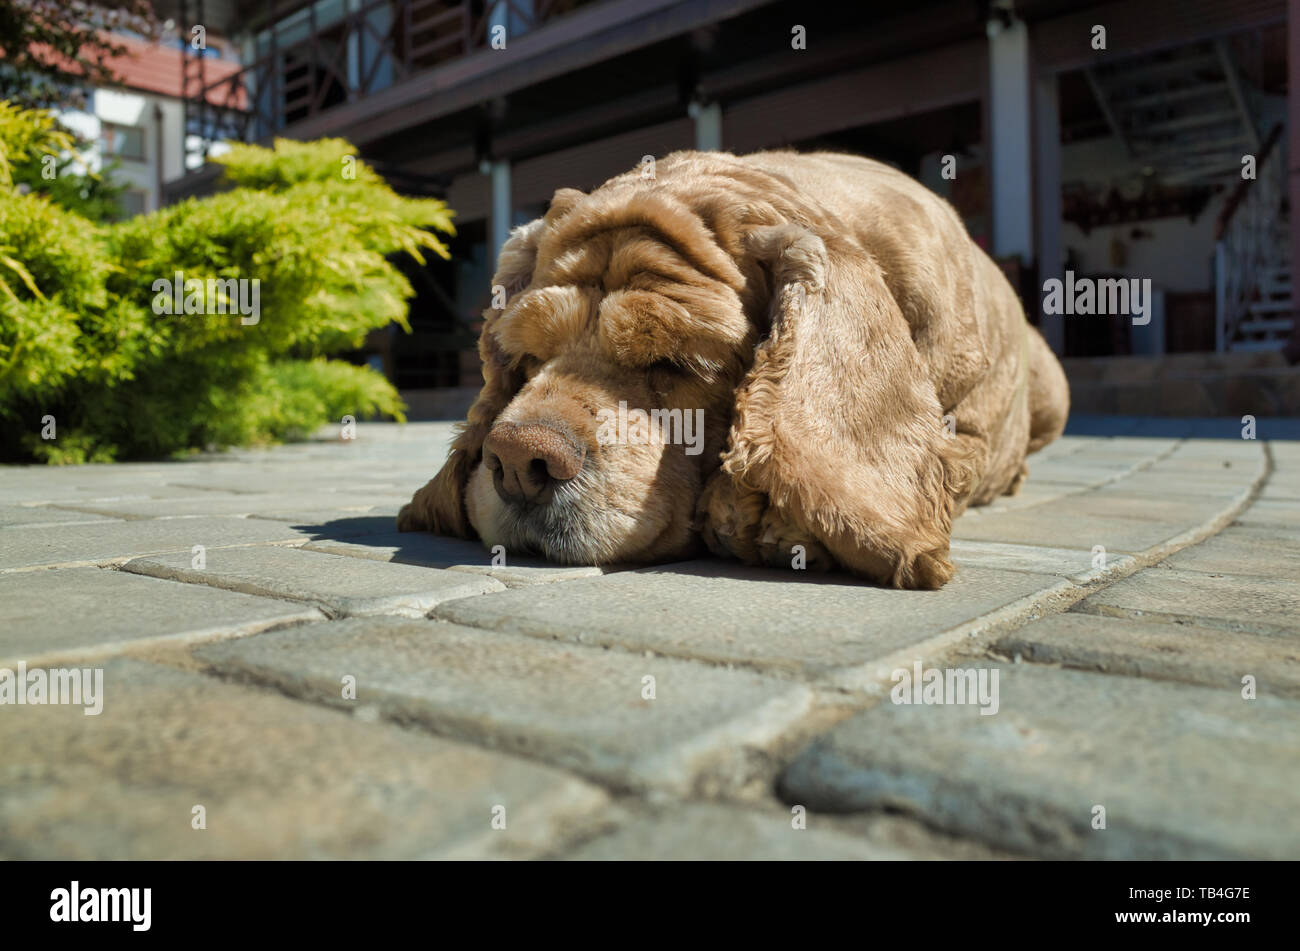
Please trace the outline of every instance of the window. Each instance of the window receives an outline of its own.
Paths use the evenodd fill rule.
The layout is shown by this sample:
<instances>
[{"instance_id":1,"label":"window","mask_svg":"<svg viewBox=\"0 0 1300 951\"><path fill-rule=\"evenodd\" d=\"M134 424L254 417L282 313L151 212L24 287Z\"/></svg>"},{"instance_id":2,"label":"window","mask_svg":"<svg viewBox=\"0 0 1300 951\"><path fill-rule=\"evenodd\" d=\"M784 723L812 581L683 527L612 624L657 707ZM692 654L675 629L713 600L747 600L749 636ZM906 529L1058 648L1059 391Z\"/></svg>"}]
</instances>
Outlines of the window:
<instances>
[{"instance_id":1,"label":"window","mask_svg":"<svg viewBox=\"0 0 1300 951\"><path fill-rule=\"evenodd\" d=\"M101 147L104 154L124 159L143 161L145 159L144 148L145 131L142 127L118 125L106 122L101 125Z\"/></svg>"},{"instance_id":2,"label":"window","mask_svg":"<svg viewBox=\"0 0 1300 951\"><path fill-rule=\"evenodd\" d=\"M199 48L193 47L193 34L182 37L174 38L170 44L175 48L190 56L220 59L225 58L221 48L205 40L206 45Z\"/></svg>"}]
</instances>

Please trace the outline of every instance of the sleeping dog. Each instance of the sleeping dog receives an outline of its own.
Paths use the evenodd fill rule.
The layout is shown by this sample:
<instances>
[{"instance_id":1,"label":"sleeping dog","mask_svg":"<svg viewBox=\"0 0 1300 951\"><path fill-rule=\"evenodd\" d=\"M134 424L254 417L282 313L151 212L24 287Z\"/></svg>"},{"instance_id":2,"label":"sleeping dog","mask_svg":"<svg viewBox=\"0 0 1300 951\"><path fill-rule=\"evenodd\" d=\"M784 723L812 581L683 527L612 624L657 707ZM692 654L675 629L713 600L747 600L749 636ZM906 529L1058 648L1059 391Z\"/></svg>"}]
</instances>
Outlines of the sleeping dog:
<instances>
[{"instance_id":1,"label":"sleeping dog","mask_svg":"<svg viewBox=\"0 0 1300 951\"><path fill-rule=\"evenodd\" d=\"M953 207L902 173L869 159L830 153L764 152L746 156L687 151L660 160L651 181L635 169L590 192L558 190L545 216L516 229L501 250L493 283L505 305L485 312L479 347L485 383L440 472L401 510L397 527L466 537L571 564L662 561L689 557L702 540L713 552L749 563L788 567L799 545L810 569L839 567L882 584L905 588L939 588L953 575L948 540L953 519L965 509L1016 491L1027 473L1025 457L1061 434L1069 408L1065 374L996 265L968 236ZM704 425L693 454L657 426L639 425L655 413L660 420L699 419ZM637 427L610 427L611 413L634 417Z\"/></svg>"}]
</instances>

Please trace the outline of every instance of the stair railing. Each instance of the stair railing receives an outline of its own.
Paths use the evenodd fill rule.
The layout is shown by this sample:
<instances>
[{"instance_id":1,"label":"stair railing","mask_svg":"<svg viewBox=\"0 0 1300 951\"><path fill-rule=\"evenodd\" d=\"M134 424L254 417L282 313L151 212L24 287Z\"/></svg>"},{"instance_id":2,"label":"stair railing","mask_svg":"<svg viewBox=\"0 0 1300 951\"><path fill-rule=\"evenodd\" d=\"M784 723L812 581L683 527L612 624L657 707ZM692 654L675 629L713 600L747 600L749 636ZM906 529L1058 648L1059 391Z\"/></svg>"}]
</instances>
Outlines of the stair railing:
<instances>
[{"instance_id":1,"label":"stair railing","mask_svg":"<svg viewBox=\"0 0 1300 951\"><path fill-rule=\"evenodd\" d=\"M1264 271L1277 263L1278 253L1275 237L1282 220L1282 201L1286 188L1286 167L1281 124L1274 126L1263 144L1256 161L1256 178L1241 180L1225 203L1217 221L1215 255L1216 317L1216 350L1224 353L1231 344L1239 326L1246 317Z\"/></svg>"}]
</instances>

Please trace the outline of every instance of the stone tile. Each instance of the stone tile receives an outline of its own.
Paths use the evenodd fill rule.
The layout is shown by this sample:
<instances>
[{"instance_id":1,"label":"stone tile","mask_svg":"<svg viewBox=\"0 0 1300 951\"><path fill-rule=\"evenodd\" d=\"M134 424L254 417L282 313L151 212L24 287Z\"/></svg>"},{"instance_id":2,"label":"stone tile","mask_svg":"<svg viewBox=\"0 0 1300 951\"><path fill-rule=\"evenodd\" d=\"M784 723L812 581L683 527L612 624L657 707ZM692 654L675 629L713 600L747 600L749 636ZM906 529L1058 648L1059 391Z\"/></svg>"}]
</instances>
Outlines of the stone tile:
<instances>
[{"instance_id":1,"label":"stone tile","mask_svg":"<svg viewBox=\"0 0 1300 951\"><path fill-rule=\"evenodd\" d=\"M973 516L990 512L1007 511L1035 507L1049 502L1053 502L1069 494L1082 490L1087 487L1080 485L1065 485L1058 483L1048 483L1038 484L1032 481L1032 475L1018 493L1011 496L1001 496L986 505L969 507L966 511Z\"/></svg>"},{"instance_id":2,"label":"stone tile","mask_svg":"<svg viewBox=\"0 0 1300 951\"><path fill-rule=\"evenodd\" d=\"M1089 460L1080 453L1066 457L1034 463L1031 456L1029 478L1045 482L1083 483L1092 485L1114 480L1134 471L1144 460Z\"/></svg>"},{"instance_id":3,"label":"stone tile","mask_svg":"<svg viewBox=\"0 0 1300 951\"><path fill-rule=\"evenodd\" d=\"M1053 503L1050 507L1087 519L1097 517L1152 521L1183 526L1188 529L1213 521L1231 507L1234 499L1244 501L1248 488L1242 487L1235 496L1187 496L1177 491L1176 483L1171 483L1163 498L1129 495L1124 481L1071 496Z\"/></svg>"},{"instance_id":4,"label":"stone tile","mask_svg":"<svg viewBox=\"0 0 1300 951\"><path fill-rule=\"evenodd\" d=\"M1104 484L1107 480L1093 477L1086 474L1068 475L1060 471L1039 473L1031 465L1031 470L1021 490L1021 495L1031 490L1042 494L1060 496L1071 494ZM1018 496L1000 496L997 502L1020 497Z\"/></svg>"},{"instance_id":5,"label":"stone tile","mask_svg":"<svg viewBox=\"0 0 1300 951\"><path fill-rule=\"evenodd\" d=\"M1040 459L1071 454L1093 445L1104 443L1105 439L1089 436L1077 436L1067 433L1032 455L1031 459Z\"/></svg>"},{"instance_id":6,"label":"stone tile","mask_svg":"<svg viewBox=\"0 0 1300 951\"><path fill-rule=\"evenodd\" d=\"M1110 553L1140 553L1179 536L1196 525L1185 521L1159 521L1120 516L1095 515L1080 511L1070 497L1027 510L984 513L980 518L960 518L954 523L952 534L953 539L995 542L1049 548L1092 549L1100 544Z\"/></svg>"},{"instance_id":7,"label":"stone tile","mask_svg":"<svg viewBox=\"0 0 1300 951\"><path fill-rule=\"evenodd\" d=\"M1170 463L1193 462L1205 463L1211 466L1220 466L1226 461L1231 462L1235 465L1253 463L1264 458L1265 452L1261 441L1233 438L1229 439L1196 439L1182 442L1168 457ZM1235 430L1239 431L1240 426L1235 424Z\"/></svg>"},{"instance_id":8,"label":"stone tile","mask_svg":"<svg viewBox=\"0 0 1300 951\"><path fill-rule=\"evenodd\" d=\"M433 616L491 630L758 667L797 677L829 677L848 686L875 680L876 666L896 651L934 641L948 643L993 623L995 612L1015 614L1069 583L1055 576L973 567L962 569L942 590L927 592L903 591L871 586L845 575L761 570L719 560L705 560L507 592L438 607Z\"/></svg>"},{"instance_id":9,"label":"stone tile","mask_svg":"<svg viewBox=\"0 0 1300 951\"><path fill-rule=\"evenodd\" d=\"M253 514L249 517L268 519L311 531L313 535L326 538L340 538L358 535L391 534L399 511L409 498L399 503L394 502L341 509L302 509L286 508Z\"/></svg>"},{"instance_id":10,"label":"stone tile","mask_svg":"<svg viewBox=\"0 0 1300 951\"><path fill-rule=\"evenodd\" d=\"M360 560L278 546L216 549L208 554L203 569L192 568L189 552L134 559L122 567L123 571L192 584L201 584L243 593L308 602L323 609L331 618L390 614L420 618L442 602L504 589L503 585L493 579L440 570Z\"/></svg>"},{"instance_id":11,"label":"stone tile","mask_svg":"<svg viewBox=\"0 0 1300 951\"><path fill-rule=\"evenodd\" d=\"M1300 472L1291 470L1280 479L1277 472L1260 491L1259 498L1263 500L1284 500L1295 501L1300 500Z\"/></svg>"},{"instance_id":12,"label":"stone tile","mask_svg":"<svg viewBox=\"0 0 1300 951\"><path fill-rule=\"evenodd\" d=\"M4 489L34 492L46 491L52 488L61 489L108 485L116 486L129 485L161 484L168 469L167 465L151 464L121 463L104 465L58 466L37 465L23 466L0 466Z\"/></svg>"},{"instance_id":13,"label":"stone tile","mask_svg":"<svg viewBox=\"0 0 1300 951\"><path fill-rule=\"evenodd\" d=\"M1113 483L1097 487L1094 491L1105 497L1120 495L1131 498L1147 498L1184 500L1205 497L1223 499L1230 503L1244 500L1252 490L1253 474L1239 470L1220 475L1214 473L1208 474L1152 468L1135 473Z\"/></svg>"},{"instance_id":14,"label":"stone tile","mask_svg":"<svg viewBox=\"0 0 1300 951\"><path fill-rule=\"evenodd\" d=\"M287 525L313 540L340 541L368 536L386 535L391 533L397 514L373 509L361 514L340 511L330 512L288 512L250 516L252 520L265 519Z\"/></svg>"},{"instance_id":15,"label":"stone tile","mask_svg":"<svg viewBox=\"0 0 1300 951\"><path fill-rule=\"evenodd\" d=\"M1131 435L1146 435L1177 436L1184 439L1217 440L1240 440L1241 426L1240 421L1218 417L1193 417L1181 418L1141 416L1137 418L1135 427L1131 430Z\"/></svg>"},{"instance_id":16,"label":"stone tile","mask_svg":"<svg viewBox=\"0 0 1300 951\"><path fill-rule=\"evenodd\" d=\"M349 492L305 492L293 494L279 493L217 494L187 498L135 499L63 504L63 509L126 518L146 518L265 515L291 511L330 511L336 517L345 512L364 513L382 502L397 506L410 499L393 493Z\"/></svg>"},{"instance_id":17,"label":"stone tile","mask_svg":"<svg viewBox=\"0 0 1300 951\"><path fill-rule=\"evenodd\" d=\"M1075 439L1073 443L1079 447L1077 454L1085 458L1125 458L1143 460L1159 458L1175 450L1181 444L1181 440L1171 437L1135 437L1116 436L1104 438Z\"/></svg>"},{"instance_id":18,"label":"stone tile","mask_svg":"<svg viewBox=\"0 0 1300 951\"><path fill-rule=\"evenodd\" d=\"M1241 690L1243 676L1253 676L1259 696L1283 696L1300 700L1300 643L1293 640L1242 634L1185 623L1167 623L1066 612L1037 620L999 639L993 649L1007 658L1121 675L1180 681Z\"/></svg>"},{"instance_id":19,"label":"stone tile","mask_svg":"<svg viewBox=\"0 0 1300 951\"><path fill-rule=\"evenodd\" d=\"M47 527L21 527L4 530L4 543L0 548L0 571L44 566L105 564L143 555L172 551L191 551L197 544L209 549L221 547L269 543L292 543L307 540L311 535L273 521L230 517L144 520Z\"/></svg>"},{"instance_id":20,"label":"stone tile","mask_svg":"<svg viewBox=\"0 0 1300 951\"><path fill-rule=\"evenodd\" d=\"M353 492L364 494L400 495L407 490L392 477L376 476L374 469L349 467L332 469L314 464L287 466L259 470L252 466L241 466L228 473L198 470L177 475L168 481L171 486L192 490L218 490L239 493L262 493L290 487L312 493L327 491Z\"/></svg>"},{"instance_id":21,"label":"stone tile","mask_svg":"<svg viewBox=\"0 0 1300 951\"><path fill-rule=\"evenodd\" d=\"M1223 629L1259 634L1300 637L1300 590L1292 580L1277 580L1244 576L1222 576L1170 568L1161 564L1119 581L1076 605L1075 610L1116 617L1147 618L1154 620L1187 620Z\"/></svg>"},{"instance_id":22,"label":"stone tile","mask_svg":"<svg viewBox=\"0 0 1300 951\"><path fill-rule=\"evenodd\" d=\"M173 487L159 482L144 481L129 477L106 475L94 478L83 477L75 483L67 479L50 478L39 484L25 485L9 482L7 473L4 479L0 479L0 504L77 506L106 502L130 501L139 502L156 499L228 498L237 495L232 493Z\"/></svg>"},{"instance_id":23,"label":"stone tile","mask_svg":"<svg viewBox=\"0 0 1300 951\"><path fill-rule=\"evenodd\" d=\"M504 553L505 565L493 565L494 553L477 541L439 536L421 532L401 533L392 530L395 523L390 520L388 533L351 541L327 537L318 538L305 546L309 550L358 558L450 569L457 571L487 575L511 587L556 581L598 577L621 568L612 566L570 566L554 564L538 558Z\"/></svg>"},{"instance_id":24,"label":"stone tile","mask_svg":"<svg viewBox=\"0 0 1300 951\"><path fill-rule=\"evenodd\" d=\"M813 693L805 687L747 672L477 630L446 623L385 618L301 626L230 644L202 648L196 656L225 675L259 680L291 695L347 707L364 704L397 721L564 766L623 790L735 791L775 745L813 709ZM349 675L356 678L356 701L344 700L340 684ZM646 677L653 677L654 699L645 699Z\"/></svg>"},{"instance_id":25,"label":"stone tile","mask_svg":"<svg viewBox=\"0 0 1300 951\"><path fill-rule=\"evenodd\" d=\"M1300 535L1300 500L1262 499L1253 504L1237 518L1236 524L1273 529L1280 529Z\"/></svg>"},{"instance_id":26,"label":"stone tile","mask_svg":"<svg viewBox=\"0 0 1300 951\"><path fill-rule=\"evenodd\" d=\"M15 527L45 526L59 524L71 524L102 522L110 520L103 516L84 512L68 511L48 506L0 505L0 528Z\"/></svg>"},{"instance_id":27,"label":"stone tile","mask_svg":"<svg viewBox=\"0 0 1300 951\"><path fill-rule=\"evenodd\" d=\"M1181 570L1230 575L1248 575L1294 581L1300 574L1300 532L1266 528L1229 526L1217 535L1184 549L1162 562L1164 566Z\"/></svg>"},{"instance_id":28,"label":"stone tile","mask_svg":"<svg viewBox=\"0 0 1300 951\"><path fill-rule=\"evenodd\" d=\"M1051 470L1041 473L1031 465L1031 470L1021 490L1022 494L1030 490L1041 493L1060 496L1092 488L1105 483L1107 479L1084 473L1071 474L1064 470ZM999 501L1015 497L1000 496Z\"/></svg>"},{"instance_id":29,"label":"stone tile","mask_svg":"<svg viewBox=\"0 0 1300 951\"><path fill-rule=\"evenodd\" d=\"M298 702L273 693L134 661L118 661L104 665L104 710L99 716L84 716L81 707L30 705L0 716L0 745L6 766L0 773L0 856L12 859L401 859L527 855L559 847L571 828L591 822L606 798L602 792L568 775L512 758ZM504 805L506 829L492 830L493 808ZM191 828L196 804L206 809L206 829Z\"/></svg>"},{"instance_id":30,"label":"stone tile","mask_svg":"<svg viewBox=\"0 0 1300 951\"><path fill-rule=\"evenodd\" d=\"M1232 461L1223 461L1217 458L1204 460L1172 459L1144 468L1141 472L1169 478L1172 484L1194 484L1198 482L1231 483L1246 486L1260 480L1267 473L1267 461L1262 456Z\"/></svg>"},{"instance_id":31,"label":"stone tile","mask_svg":"<svg viewBox=\"0 0 1300 951\"><path fill-rule=\"evenodd\" d=\"M1083 466L1107 467L1121 470L1164 457L1178 446L1178 441L1170 439L1097 439L1079 447L1068 455L1066 461ZM1028 457L1031 463L1039 455L1035 454Z\"/></svg>"},{"instance_id":32,"label":"stone tile","mask_svg":"<svg viewBox=\"0 0 1300 951\"><path fill-rule=\"evenodd\" d=\"M797 757L779 780L781 798L816 811L840 812L887 808L914 815L926 823L1012 849L1047 857L1126 859L1292 858L1300 852L1300 762L1300 703L1266 697L1245 701L1236 689L1218 689L1023 665L1000 668L1000 712L985 717L975 705L880 705L839 724ZM1105 829L1093 829L1094 806L1105 807Z\"/></svg>"},{"instance_id":33,"label":"stone tile","mask_svg":"<svg viewBox=\"0 0 1300 951\"><path fill-rule=\"evenodd\" d=\"M1300 497L1300 442L1270 442L1268 447L1274 466L1274 472L1266 490L1279 497L1292 498Z\"/></svg>"},{"instance_id":34,"label":"stone tile","mask_svg":"<svg viewBox=\"0 0 1300 951\"><path fill-rule=\"evenodd\" d=\"M686 804L654 814L637 815L610 833L582 845L564 858L581 861L639 860L644 861L852 861L907 860L919 857L903 850L875 844L867 840L818 827L818 817L805 817L806 828L795 829L791 816L712 804Z\"/></svg>"},{"instance_id":35,"label":"stone tile","mask_svg":"<svg viewBox=\"0 0 1300 951\"><path fill-rule=\"evenodd\" d=\"M1189 492L1210 492L1235 487L1244 489L1251 487L1267 473L1267 460L1260 447L1220 442L1205 447L1198 443L1185 443L1174 453L1119 480L1118 487L1141 486L1149 482L1163 482L1166 491Z\"/></svg>"},{"instance_id":36,"label":"stone tile","mask_svg":"<svg viewBox=\"0 0 1300 951\"><path fill-rule=\"evenodd\" d=\"M105 569L69 568L0 575L0 666L13 666L4 662L48 656L100 656L158 639L199 640L252 633L280 624L321 619L322 613L308 606L203 587L162 581Z\"/></svg>"},{"instance_id":37,"label":"stone tile","mask_svg":"<svg viewBox=\"0 0 1300 951\"><path fill-rule=\"evenodd\" d=\"M1042 574L1047 573L1059 575L1077 583L1084 583L1127 569L1135 560L1128 556L1106 554L1103 558L1088 551L953 539L951 546L952 559L959 568L969 565Z\"/></svg>"}]
</instances>

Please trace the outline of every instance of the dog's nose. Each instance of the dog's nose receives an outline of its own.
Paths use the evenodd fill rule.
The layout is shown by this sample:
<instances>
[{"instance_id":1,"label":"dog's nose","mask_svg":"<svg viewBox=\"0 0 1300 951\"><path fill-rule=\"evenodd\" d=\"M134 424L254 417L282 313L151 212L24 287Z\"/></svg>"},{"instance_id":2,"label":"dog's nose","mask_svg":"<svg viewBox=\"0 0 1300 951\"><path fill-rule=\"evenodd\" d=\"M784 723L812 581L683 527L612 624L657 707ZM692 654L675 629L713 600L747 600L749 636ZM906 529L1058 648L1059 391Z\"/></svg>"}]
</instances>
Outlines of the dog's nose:
<instances>
[{"instance_id":1,"label":"dog's nose","mask_svg":"<svg viewBox=\"0 0 1300 951\"><path fill-rule=\"evenodd\" d=\"M550 502L556 484L573 478L582 469L585 451L565 434L554 427L538 423L497 423L484 441L484 461L493 475L495 490L503 501L519 504L544 505Z\"/></svg>"}]
</instances>

